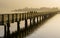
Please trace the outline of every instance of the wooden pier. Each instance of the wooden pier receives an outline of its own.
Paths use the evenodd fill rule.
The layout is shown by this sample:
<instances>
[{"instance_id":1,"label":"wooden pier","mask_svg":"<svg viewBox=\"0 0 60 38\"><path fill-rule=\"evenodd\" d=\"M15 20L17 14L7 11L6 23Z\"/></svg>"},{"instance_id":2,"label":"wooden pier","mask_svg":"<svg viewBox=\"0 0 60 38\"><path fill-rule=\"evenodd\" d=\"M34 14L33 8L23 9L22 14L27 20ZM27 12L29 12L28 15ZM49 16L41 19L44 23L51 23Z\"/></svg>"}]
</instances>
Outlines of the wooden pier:
<instances>
[{"instance_id":1,"label":"wooden pier","mask_svg":"<svg viewBox=\"0 0 60 38\"><path fill-rule=\"evenodd\" d=\"M35 28L36 29L38 27L38 24L40 24L46 20L50 18L56 14L57 12L48 12L46 13L46 12L33 12L32 10L31 12L27 12L27 13L0 14L0 25L4 25L4 36L3 36L4 38L23 38L29 34L31 34L31 32L33 32ZM14 32L12 34L10 34L10 25L11 23L17 22L17 31ZM25 28L22 29L20 28L20 23L22 20L25 20ZM28 27L28 24L27 24L28 23L27 20L30 19L30 26ZM35 22L35 18L37 18L37 22ZM38 19L39 18L39 20ZM31 22L31 21L33 21ZM32 23L32 22L34 22Z\"/></svg>"}]
</instances>

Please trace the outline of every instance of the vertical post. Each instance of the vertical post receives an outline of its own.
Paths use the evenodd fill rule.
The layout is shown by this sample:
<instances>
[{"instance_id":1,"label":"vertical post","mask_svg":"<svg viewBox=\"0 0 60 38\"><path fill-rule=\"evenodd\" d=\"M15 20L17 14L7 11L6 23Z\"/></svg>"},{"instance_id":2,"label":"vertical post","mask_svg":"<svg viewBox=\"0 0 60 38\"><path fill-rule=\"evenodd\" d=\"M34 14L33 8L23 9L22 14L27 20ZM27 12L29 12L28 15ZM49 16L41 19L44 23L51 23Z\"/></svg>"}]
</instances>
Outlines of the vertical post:
<instances>
[{"instance_id":1,"label":"vertical post","mask_svg":"<svg viewBox=\"0 0 60 38\"><path fill-rule=\"evenodd\" d=\"M42 22L43 20L43 14L42 16Z\"/></svg>"},{"instance_id":2,"label":"vertical post","mask_svg":"<svg viewBox=\"0 0 60 38\"><path fill-rule=\"evenodd\" d=\"M2 13L2 25L4 25L4 15Z\"/></svg>"},{"instance_id":3,"label":"vertical post","mask_svg":"<svg viewBox=\"0 0 60 38\"><path fill-rule=\"evenodd\" d=\"M21 14L19 14L19 22L21 19Z\"/></svg>"},{"instance_id":4,"label":"vertical post","mask_svg":"<svg viewBox=\"0 0 60 38\"><path fill-rule=\"evenodd\" d=\"M44 15L42 15L42 21L44 21Z\"/></svg>"},{"instance_id":5,"label":"vertical post","mask_svg":"<svg viewBox=\"0 0 60 38\"><path fill-rule=\"evenodd\" d=\"M28 28L27 21L27 14L25 14L25 36L27 33L27 26Z\"/></svg>"},{"instance_id":6,"label":"vertical post","mask_svg":"<svg viewBox=\"0 0 60 38\"><path fill-rule=\"evenodd\" d=\"M41 22L41 14L40 16L40 24Z\"/></svg>"},{"instance_id":7,"label":"vertical post","mask_svg":"<svg viewBox=\"0 0 60 38\"><path fill-rule=\"evenodd\" d=\"M25 29L27 29L27 14L25 14Z\"/></svg>"},{"instance_id":8,"label":"vertical post","mask_svg":"<svg viewBox=\"0 0 60 38\"><path fill-rule=\"evenodd\" d=\"M25 19L25 36L27 33L27 26L28 28L27 23L27 19Z\"/></svg>"},{"instance_id":9,"label":"vertical post","mask_svg":"<svg viewBox=\"0 0 60 38\"><path fill-rule=\"evenodd\" d=\"M44 15L45 20L46 19L46 15Z\"/></svg>"},{"instance_id":10,"label":"vertical post","mask_svg":"<svg viewBox=\"0 0 60 38\"><path fill-rule=\"evenodd\" d=\"M7 23L7 38L10 38L10 23Z\"/></svg>"},{"instance_id":11,"label":"vertical post","mask_svg":"<svg viewBox=\"0 0 60 38\"><path fill-rule=\"evenodd\" d=\"M35 16L33 19L33 23L35 26Z\"/></svg>"},{"instance_id":12,"label":"vertical post","mask_svg":"<svg viewBox=\"0 0 60 38\"><path fill-rule=\"evenodd\" d=\"M38 15L37 17L37 25L38 23Z\"/></svg>"},{"instance_id":13,"label":"vertical post","mask_svg":"<svg viewBox=\"0 0 60 38\"><path fill-rule=\"evenodd\" d=\"M30 20L30 27L32 25L31 22L31 17Z\"/></svg>"},{"instance_id":14,"label":"vertical post","mask_svg":"<svg viewBox=\"0 0 60 38\"><path fill-rule=\"evenodd\" d=\"M31 24L32 18L30 18L30 24L29 33L31 31L32 27L32 22Z\"/></svg>"},{"instance_id":15,"label":"vertical post","mask_svg":"<svg viewBox=\"0 0 60 38\"><path fill-rule=\"evenodd\" d=\"M6 38L6 24L5 26L4 23L4 15L2 13L2 25L4 25L4 35L4 38Z\"/></svg>"},{"instance_id":16,"label":"vertical post","mask_svg":"<svg viewBox=\"0 0 60 38\"><path fill-rule=\"evenodd\" d=\"M30 27L32 25L31 22L32 18L31 20L31 13L29 14L30 22Z\"/></svg>"},{"instance_id":17,"label":"vertical post","mask_svg":"<svg viewBox=\"0 0 60 38\"><path fill-rule=\"evenodd\" d=\"M44 14L44 16L44 21L46 18Z\"/></svg>"},{"instance_id":18,"label":"vertical post","mask_svg":"<svg viewBox=\"0 0 60 38\"><path fill-rule=\"evenodd\" d=\"M16 20L15 20L17 23L17 13L16 16Z\"/></svg>"},{"instance_id":19,"label":"vertical post","mask_svg":"<svg viewBox=\"0 0 60 38\"><path fill-rule=\"evenodd\" d=\"M10 25L9 18L10 20L9 15L8 13L8 17L7 28L7 38L10 38Z\"/></svg>"},{"instance_id":20,"label":"vertical post","mask_svg":"<svg viewBox=\"0 0 60 38\"><path fill-rule=\"evenodd\" d=\"M25 19L25 29L27 29L27 19Z\"/></svg>"},{"instance_id":21,"label":"vertical post","mask_svg":"<svg viewBox=\"0 0 60 38\"><path fill-rule=\"evenodd\" d=\"M17 21L17 30L19 34L20 28L20 23L21 22Z\"/></svg>"},{"instance_id":22,"label":"vertical post","mask_svg":"<svg viewBox=\"0 0 60 38\"><path fill-rule=\"evenodd\" d=\"M20 36L20 21L17 21L17 30L18 34L17 32L18 36Z\"/></svg>"},{"instance_id":23,"label":"vertical post","mask_svg":"<svg viewBox=\"0 0 60 38\"><path fill-rule=\"evenodd\" d=\"M12 23L14 23L14 14L12 14Z\"/></svg>"},{"instance_id":24,"label":"vertical post","mask_svg":"<svg viewBox=\"0 0 60 38\"><path fill-rule=\"evenodd\" d=\"M6 25L4 25L4 38L6 38Z\"/></svg>"},{"instance_id":25,"label":"vertical post","mask_svg":"<svg viewBox=\"0 0 60 38\"><path fill-rule=\"evenodd\" d=\"M41 23L43 21L42 16L41 14Z\"/></svg>"}]
</instances>

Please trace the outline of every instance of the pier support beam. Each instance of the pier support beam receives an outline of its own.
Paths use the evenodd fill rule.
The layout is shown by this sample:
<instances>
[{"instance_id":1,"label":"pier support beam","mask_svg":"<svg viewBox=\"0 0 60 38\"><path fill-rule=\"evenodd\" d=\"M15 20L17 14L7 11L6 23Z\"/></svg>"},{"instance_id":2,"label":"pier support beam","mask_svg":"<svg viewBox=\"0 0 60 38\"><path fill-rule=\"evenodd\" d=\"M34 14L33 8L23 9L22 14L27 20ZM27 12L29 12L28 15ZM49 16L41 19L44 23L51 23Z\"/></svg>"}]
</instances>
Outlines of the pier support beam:
<instances>
[{"instance_id":1,"label":"pier support beam","mask_svg":"<svg viewBox=\"0 0 60 38\"><path fill-rule=\"evenodd\" d=\"M12 23L14 23L14 14L12 14Z\"/></svg>"},{"instance_id":2,"label":"pier support beam","mask_svg":"<svg viewBox=\"0 0 60 38\"><path fill-rule=\"evenodd\" d=\"M25 37L27 34L28 28L28 24L27 21L28 23L27 19L27 15L26 13L24 19L25 17Z\"/></svg>"},{"instance_id":3,"label":"pier support beam","mask_svg":"<svg viewBox=\"0 0 60 38\"><path fill-rule=\"evenodd\" d=\"M42 15L42 21L44 21L44 15Z\"/></svg>"},{"instance_id":4,"label":"pier support beam","mask_svg":"<svg viewBox=\"0 0 60 38\"><path fill-rule=\"evenodd\" d=\"M8 17L7 28L7 38L10 38L10 22L9 19L10 21L9 15L8 13Z\"/></svg>"},{"instance_id":5,"label":"pier support beam","mask_svg":"<svg viewBox=\"0 0 60 38\"><path fill-rule=\"evenodd\" d=\"M35 25L35 16L33 19L33 25Z\"/></svg>"},{"instance_id":6,"label":"pier support beam","mask_svg":"<svg viewBox=\"0 0 60 38\"><path fill-rule=\"evenodd\" d=\"M38 15L37 17L37 25L38 23Z\"/></svg>"},{"instance_id":7,"label":"pier support beam","mask_svg":"<svg viewBox=\"0 0 60 38\"><path fill-rule=\"evenodd\" d=\"M31 21L32 19L30 17L30 27L32 25Z\"/></svg>"},{"instance_id":8,"label":"pier support beam","mask_svg":"<svg viewBox=\"0 0 60 38\"><path fill-rule=\"evenodd\" d=\"M2 15L2 25L4 25L4 15Z\"/></svg>"},{"instance_id":9,"label":"pier support beam","mask_svg":"<svg viewBox=\"0 0 60 38\"><path fill-rule=\"evenodd\" d=\"M27 19L25 19L25 28L26 30L28 26L27 25Z\"/></svg>"},{"instance_id":10,"label":"pier support beam","mask_svg":"<svg viewBox=\"0 0 60 38\"><path fill-rule=\"evenodd\" d=\"M41 14L40 18L40 22L41 24L43 20L43 16Z\"/></svg>"},{"instance_id":11,"label":"pier support beam","mask_svg":"<svg viewBox=\"0 0 60 38\"><path fill-rule=\"evenodd\" d=\"M40 23L41 21L41 15L40 17Z\"/></svg>"},{"instance_id":12,"label":"pier support beam","mask_svg":"<svg viewBox=\"0 0 60 38\"><path fill-rule=\"evenodd\" d=\"M17 13L16 16L15 22L17 22Z\"/></svg>"},{"instance_id":13,"label":"pier support beam","mask_svg":"<svg viewBox=\"0 0 60 38\"><path fill-rule=\"evenodd\" d=\"M46 15L44 15L44 20L46 20Z\"/></svg>"},{"instance_id":14,"label":"pier support beam","mask_svg":"<svg viewBox=\"0 0 60 38\"><path fill-rule=\"evenodd\" d=\"M43 17L41 15L41 23L43 21Z\"/></svg>"},{"instance_id":15,"label":"pier support beam","mask_svg":"<svg viewBox=\"0 0 60 38\"><path fill-rule=\"evenodd\" d=\"M31 23L32 19L30 17L30 27L29 32L31 31L32 25L32 21Z\"/></svg>"},{"instance_id":16,"label":"pier support beam","mask_svg":"<svg viewBox=\"0 0 60 38\"><path fill-rule=\"evenodd\" d=\"M17 21L17 30L19 34L20 31L20 21Z\"/></svg>"},{"instance_id":17,"label":"pier support beam","mask_svg":"<svg viewBox=\"0 0 60 38\"><path fill-rule=\"evenodd\" d=\"M7 23L7 38L10 38L10 23Z\"/></svg>"},{"instance_id":18,"label":"pier support beam","mask_svg":"<svg viewBox=\"0 0 60 38\"><path fill-rule=\"evenodd\" d=\"M21 14L19 14L19 21L21 21Z\"/></svg>"},{"instance_id":19,"label":"pier support beam","mask_svg":"<svg viewBox=\"0 0 60 38\"><path fill-rule=\"evenodd\" d=\"M6 38L6 25L4 25L4 38Z\"/></svg>"},{"instance_id":20,"label":"pier support beam","mask_svg":"<svg viewBox=\"0 0 60 38\"><path fill-rule=\"evenodd\" d=\"M16 36L20 37L20 21L17 21L17 32Z\"/></svg>"}]
</instances>

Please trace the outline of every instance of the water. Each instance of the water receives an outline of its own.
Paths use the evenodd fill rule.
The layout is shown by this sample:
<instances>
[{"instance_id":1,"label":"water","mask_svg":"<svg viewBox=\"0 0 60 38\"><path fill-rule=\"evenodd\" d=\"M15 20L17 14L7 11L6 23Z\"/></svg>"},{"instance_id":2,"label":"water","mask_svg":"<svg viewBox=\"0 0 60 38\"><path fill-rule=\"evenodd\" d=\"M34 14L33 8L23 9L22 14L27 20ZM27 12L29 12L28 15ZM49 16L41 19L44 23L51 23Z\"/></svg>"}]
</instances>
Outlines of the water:
<instances>
[{"instance_id":1,"label":"water","mask_svg":"<svg viewBox=\"0 0 60 38\"><path fill-rule=\"evenodd\" d=\"M39 28L37 29L39 30L37 30L32 34L31 35L26 37L27 38L60 38L60 14L58 14L49 20Z\"/></svg>"},{"instance_id":2,"label":"water","mask_svg":"<svg viewBox=\"0 0 60 38\"><path fill-rule=\"evenodd\" d=\"M60 38L59 34L60 36L60 14L57 14L57 15L50 19L44 24L39 28L37 29L39 30L37 30L32 34L26 37L27 38ZM10 31L11 29L10 33L11 33L17 30L17 23L15 22L16 23L11 23L11 24ZM3 36L4 34L4 26L0 26L0 36ZM21 24L20 23L21 27L20 25L21 29L25 27L24 26L25 22L24 24L25 21L24 20L20 22ZM29 18L28 20L28 26L29 24ZM36 20L36 19L35 18L35 20Z\"/></svg>"},{"instance_id":3,"label":"water","mask_svg":"<svg viewBox=\"0 0 60 38\"><path fill-rule=\"evenodd\" d=\"M0 36L1 38L4 34L4 26L0 26Z\"/></svg>"}]
</instances>

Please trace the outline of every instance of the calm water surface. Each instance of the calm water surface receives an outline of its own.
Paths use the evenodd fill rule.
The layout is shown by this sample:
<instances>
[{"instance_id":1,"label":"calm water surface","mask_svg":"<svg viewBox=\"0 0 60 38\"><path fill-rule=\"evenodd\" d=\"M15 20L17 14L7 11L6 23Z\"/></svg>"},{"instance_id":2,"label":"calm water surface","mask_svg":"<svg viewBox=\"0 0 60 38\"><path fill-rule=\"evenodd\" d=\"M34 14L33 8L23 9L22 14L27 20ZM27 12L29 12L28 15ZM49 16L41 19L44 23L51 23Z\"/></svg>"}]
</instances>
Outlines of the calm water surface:
<instances>
[{"instance_id":1,"label":"calm water surface","mask_svg":"<svg viewBox=\"0 0 60 38\"><path fill-rule=\"evenodd\" d=\"M27 38L60 38L60 14L55 15L53 18L50 19L44 24L39 28L32 34L31 35L26 37ZM11 29L10 33L11 33L17 30L17 23L15 22L16 23L11 23L11 24L10 31ZM4 26L0 26L0 36L3 36L4 34ZM20 24L21 26L19 27L24 28L24 23L25 25L24 21L19 22L22 24ZM29 21L29 19L27 20ZM28 23L29 26L29 22Z\"/></svg>"},{"instance_id":2,"label":"calm water surface","mask_svg":"<svg viewBox=\"0 0 60 38\"><path fill-rule=\"evenodd\" d=\"M39 28L37 29L39 30L37 30L32 34L31 35L26 37L27 38L60 38L60 14L58 14L49 20Z\"/></svg>"}]
</instances>

